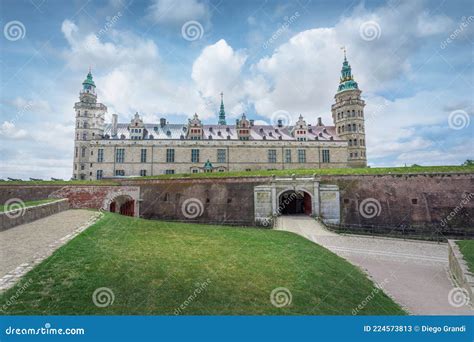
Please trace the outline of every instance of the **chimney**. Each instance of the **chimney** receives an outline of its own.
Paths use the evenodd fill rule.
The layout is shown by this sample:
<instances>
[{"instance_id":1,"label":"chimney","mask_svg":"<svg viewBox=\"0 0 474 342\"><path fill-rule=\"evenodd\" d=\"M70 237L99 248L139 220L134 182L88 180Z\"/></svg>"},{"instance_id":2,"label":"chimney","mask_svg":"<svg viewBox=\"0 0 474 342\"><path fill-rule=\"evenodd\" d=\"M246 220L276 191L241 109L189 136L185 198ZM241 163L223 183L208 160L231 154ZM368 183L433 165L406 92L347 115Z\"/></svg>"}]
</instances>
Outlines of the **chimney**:
<instances>
[{"instance_id":1,"label":"chimney","mask_svg":"<svg viewBox=\"0 0 474 342\"><path fill-rule=\"evenodd\" d=\"M317 119L317 126L323 126L322 119L323 118L319 117Z\"/></svg>"},{"instance_id":2,"label":"chimney","mask_svg":"<svg viewBox=\"0 0 474 342\"><path fill-rule=\"evenodd\" d=\"M163 128L166 124L166 118L160 118L160 127L161 127Z\"/></svg>"},{"instance_id":3,"label":"chimney","mask_svg":"<svg viewBox=\"0 0 474 342\"><path fill-rule=\"evenodd\" d=\"M113 137L117 136L118 124L118 115L116 114L112 114L112 121L111 136Z\"/></svg>"}]
</instances>

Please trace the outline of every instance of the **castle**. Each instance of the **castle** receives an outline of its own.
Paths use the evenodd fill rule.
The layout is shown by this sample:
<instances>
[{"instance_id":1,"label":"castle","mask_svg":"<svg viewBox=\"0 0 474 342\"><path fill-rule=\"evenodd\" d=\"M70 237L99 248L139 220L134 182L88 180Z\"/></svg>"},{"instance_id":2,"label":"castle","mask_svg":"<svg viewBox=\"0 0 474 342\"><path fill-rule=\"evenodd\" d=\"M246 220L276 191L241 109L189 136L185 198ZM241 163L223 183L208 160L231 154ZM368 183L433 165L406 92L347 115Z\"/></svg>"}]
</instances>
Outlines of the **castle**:
<instances>
[{"instance_id":1,"label":"castle","mask_svg":"<svg viewBox=\"0 0 474 342\"><path fill-rule=\"evenodd\" d=\"M334 126L325 126L320 118L313 124L308 122L300 115L298 120L293 126L286 126L280 121L274 125L257 125L244 114L232 125L227 124L222 93L218 123L214 125L203 124L196 113L186 124L169 124L165 118L161 118L159 123L144 123L137 112L129 123L118 123L118 114L113 114L111 123L105 124L106 105L97 102L96 87L90 70L83 84L79 102L75 103L76 120L73 174L73 179L91 180L119 176L147 176L163 174L288 169L300 169L354 167L363 167L367 166L365 140L364 115L365 102L361 98L361 91L354 79L345 54L339 84L332 107L332 115Z\"/></svg>"}]
</instances>

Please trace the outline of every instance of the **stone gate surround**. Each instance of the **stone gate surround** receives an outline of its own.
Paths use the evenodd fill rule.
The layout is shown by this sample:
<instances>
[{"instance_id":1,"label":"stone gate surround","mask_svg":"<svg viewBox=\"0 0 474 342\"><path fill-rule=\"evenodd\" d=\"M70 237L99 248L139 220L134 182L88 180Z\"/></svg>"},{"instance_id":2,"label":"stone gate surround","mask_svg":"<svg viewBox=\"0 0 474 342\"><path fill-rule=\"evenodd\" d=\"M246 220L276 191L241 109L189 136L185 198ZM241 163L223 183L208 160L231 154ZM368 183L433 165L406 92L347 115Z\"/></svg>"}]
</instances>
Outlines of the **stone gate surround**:
<instances>
[{"instance_id":1,"label":"stone gate surround","mask_svg":"<svg viewBox=\"0 0 474 342\"><path fill-rule=\"evenodd\" d=\"M316 177L302 178L298 178L293 175L292 177L282 178L273 177L269 185L260 185L254 187L254 203L255 223L258 225L269 226L273 219L281 214L281 208L279 208L279 199L282 194L289 191L304 192L310 196L311 200L311 216L320 218L325 222L335 224L340 224L340 200L339 187L336 185L320 184L320 179Z\"/></svg>"}]
</instances>

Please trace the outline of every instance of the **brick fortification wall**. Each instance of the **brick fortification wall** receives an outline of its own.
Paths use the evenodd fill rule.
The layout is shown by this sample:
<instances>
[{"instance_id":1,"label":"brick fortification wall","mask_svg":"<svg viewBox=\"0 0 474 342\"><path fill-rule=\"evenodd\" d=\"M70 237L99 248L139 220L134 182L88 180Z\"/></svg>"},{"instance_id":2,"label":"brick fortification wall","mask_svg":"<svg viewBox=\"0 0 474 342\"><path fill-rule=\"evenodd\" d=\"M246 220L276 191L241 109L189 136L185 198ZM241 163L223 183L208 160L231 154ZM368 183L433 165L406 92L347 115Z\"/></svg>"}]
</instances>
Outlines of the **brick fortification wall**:
<instances>
[{"instance_id":1,"label":"brick fortification wall","mask_svg":"<svg viewBox=\"0 0 474 342\"><path fill-rule=\"evenodd\" d=\"M211 223L235 225L254 225L254 199L253 188L258 185L264 184L268 178L228 178L224 179L164 180L135 181L125 182L122 183L141 187L141 196L140 212L142 217L150 219L179 220L190 222Z\"/></svg>"},{"instance_id":2,"label":"brick fortification wall","mask_svg":"<svg viewBox=\"0 0 474 342\"><path fill-rule=\"evenodd\" d=\"M474 235L474 174L450 174L371 175L321 176L321 182L325 184L337 184L341 192L341 225L357 232L360 227L368 227L368 233L372 229L378 229L382 232L401 231L412 233L429 234L433 232L457 236ZM241 225L254 225L254 208L253 187L271 182L270 177L249 177L247 178L181 179L171 180L121 180L122 185L140 187L140 216L152 219L181 220L190 222L217 223ZM74 207L98 207L111 186L31 186L2 184L0 188L0 200L4 203L7 199L15 197L26 201L45 198L56 191L57 197L66 196ZM198 200L189 212L183 210L194 198ZM59 191L62 187L69 189Z\"/></svg>"},{"instance_id":3,"label":"brick fortification wall","mask_svg":"<svg viewBox=\"0 0 474 342\"><path fill-rule=\"evenodd\" d=\"M356 233L360 227L368 227L365 232L385 233L389 231L393 233L421 235L433 234L455 236L474 236L474 174L450 174L367 175L363 176L323 176L321 181L340 185L341 204L341 225L349 228Z\"/></svg>"}]
</instances>

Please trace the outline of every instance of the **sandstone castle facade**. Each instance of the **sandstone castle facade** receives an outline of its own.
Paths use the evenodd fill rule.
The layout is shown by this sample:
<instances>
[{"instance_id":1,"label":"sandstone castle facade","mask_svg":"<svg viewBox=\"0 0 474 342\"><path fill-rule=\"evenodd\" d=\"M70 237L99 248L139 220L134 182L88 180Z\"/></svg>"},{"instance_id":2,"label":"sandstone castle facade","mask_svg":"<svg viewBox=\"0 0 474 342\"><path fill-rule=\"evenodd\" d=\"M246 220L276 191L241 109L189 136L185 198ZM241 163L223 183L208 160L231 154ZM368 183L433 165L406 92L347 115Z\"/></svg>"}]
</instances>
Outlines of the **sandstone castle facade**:
<instances>
[{"instance_id":1,"label":"sandstone castle facade","mask_svg":"<svg viewBox=\"0 0 474 342\"><path fill-rule=\"evenodd\" d=\"M105 123L106 106L97 102L96 88L91 72L89 72L80 93L80 100L75 105L76 120L73 175L73 179L91 180L119 176L147 176L163 174L288 169L301 169L351 167L363 167L367 166L366 155L364 119L364 102L357 84L354 80L349 63L345 55L340 80L332 110L333 126L325 126L319 117L315 123L307 122L301 115L294 125L286 126L279 122L274 125L257 125L244 114L232 125L227 125L222 94L218 123L214 125L203 124L196 113L186 124L170 124L163 118L157 123L144 123L137 112L129 123L118 123L118 114L112 114L112 123Z\"/></svg>"}]
</instances>

